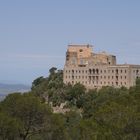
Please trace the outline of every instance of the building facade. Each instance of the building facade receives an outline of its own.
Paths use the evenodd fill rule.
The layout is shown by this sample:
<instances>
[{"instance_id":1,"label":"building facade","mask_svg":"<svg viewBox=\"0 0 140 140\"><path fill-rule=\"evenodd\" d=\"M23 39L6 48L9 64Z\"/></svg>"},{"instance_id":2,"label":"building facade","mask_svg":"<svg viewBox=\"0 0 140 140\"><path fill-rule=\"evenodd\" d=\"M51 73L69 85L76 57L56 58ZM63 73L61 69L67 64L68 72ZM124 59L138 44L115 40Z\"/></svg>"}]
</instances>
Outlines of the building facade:
<instances>
[{"instance_id":1,"label":"building facade","mask_svg":"<svg viewBox=\"0 0 140 140\"><path fill-rule=\"evenodd\" d=\"M111 86L116 87L118 88L123 86L129 88L135 85L136 84L136 80L140 75L140 65L135 65L123 64L121 65L116 63L116 56L105 53L107 52L98 53L94 53L93 51L93 47L90 45L69 45L66 54L66 59L64 69L63 81L66 84L70 83L71 84L81 83L82 84L88 89L100 88L104 86Z\"/></svg>"}]
</instances>

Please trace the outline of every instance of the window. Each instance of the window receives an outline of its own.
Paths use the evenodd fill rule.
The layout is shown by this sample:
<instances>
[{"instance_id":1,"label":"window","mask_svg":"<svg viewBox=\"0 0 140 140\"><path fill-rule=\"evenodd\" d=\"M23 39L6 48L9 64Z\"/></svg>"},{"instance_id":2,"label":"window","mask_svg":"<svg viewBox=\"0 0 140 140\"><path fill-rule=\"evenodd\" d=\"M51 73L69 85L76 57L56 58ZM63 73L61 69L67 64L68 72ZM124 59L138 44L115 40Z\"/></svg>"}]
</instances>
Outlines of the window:
<instances>
[{"instance_id":1,"label":"window","mask_svg":"<svg viewBox=\"0 0 140 140\"><path fill-rule=\"evenodd\" d=\"M116 74L118 74L118 69L116 69Z\"/></svg>"},{"instance_id":2,"label":"window","mask_svg":"<svg viewBox=\"0 0 140 140\"><path fill-rule=\"evenodd\" d=\"M76 60L73 58L71 62L71 64L76 64Z\"/></svg>"},{"instance_id":3,"label":"window","mask_svg":"<svg viewBox=\"0 0 140 140\"><path fill-rule=\"evenodd\" d=\"M99 72L99 70L97 68L96 71L97 75Z\"/></svg>"},{"instance_id":4,"label":"window","mask_svg":"<svg viewBox=\"0 0 140 140\"><path fill-rule=\"evenodd\" d=\"M89 70L90 75L92 70L90 69L89 69Z\"/></svg>"},{"instance_id":5,"label":"window","mask_svg":"<svg viewBox=\"0 0 140 140\"><path fill-rule=\"evenodd\" d=\"M91 80L91 76L89 76L89 80Z\"/></svg>"},{"instance_id":6,"label":"window","mask_svg":"<svg viewBox=\"0 0 140 140\"><path fill-rule=\"evenodd\" d=\"M84 60L82 59L80 59L80 64L83 65L84 64Z\"/></svg>"},{"instance_id":7,"label":"window","mask_svg":"<svg viewBox=\"0 0 140 140\"><path fill-rule=\"evenodd\" d=\"M97 75L96 77L97 81L99 78Z\"/></svg>"},{"instance_id":8,"label":"window","mask_svg":"<svg viewBox=\"0 0 140 140\"><path fill-rule=\"evenodd\" d=\"M74 73L74 70L72 70L72 73Z\"/></svg>"},{"instance_id":9,"label":"window","mask_svg":"<svg viewBox=\"0 0 140 140\"><path fill-rule=\"evenodd\" d=\"M95 74L95 69L93 69L93 74Z\"/></svg>"}]
</instances>

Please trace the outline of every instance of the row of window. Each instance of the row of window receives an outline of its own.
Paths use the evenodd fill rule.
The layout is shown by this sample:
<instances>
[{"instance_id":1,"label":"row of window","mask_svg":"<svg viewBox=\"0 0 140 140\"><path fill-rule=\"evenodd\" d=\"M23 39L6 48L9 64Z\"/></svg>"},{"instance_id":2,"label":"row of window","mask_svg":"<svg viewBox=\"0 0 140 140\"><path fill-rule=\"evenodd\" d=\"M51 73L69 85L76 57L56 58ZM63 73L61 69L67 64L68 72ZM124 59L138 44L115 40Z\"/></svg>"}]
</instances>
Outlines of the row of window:
<instances>
[{"instance_id":1,"label":"row of window","mask_svg":"<svg viewBox=\"0 0 140 140\"><path fill-rule=\"evenodd\" d=\"M80 81L72 81L71 83L74 84L78 83L85 84L89 84L100 85L105 86L109 85L116 86L117 84L117 86L121 85L122 86L128 84L125 82L119 82L121 83L117 82L99 82L101 83L97 82L93 82L83 81L78 82ZM69 82L66 81L66 83L69 83Z\"/></svg>"},{"instance_id":2,"label":"row of window","mask_svg":"<svg viewBox=\"0 0 140 140\"><path fill-rule=\"evenodd\" d=\"M66 81L66 83L70 83L74 84L78 83L83 84L87 84L89 82L85 81L81 81L79 82L77 81L73 82L75 81L69 82Z\"/></svg>"},{"instance_id":3,"label":"row of window","mask_svg":"<svg viewBox=\"0 0 140 140\"><path fill-rule=\"evenodd\" d=\"M127 79L127 76L89 76L89 78L90 79L100 79L98 78L103 79L117 79L117 80L125 78L123 79ZM67 78L78 79L82 79L80 78L84 79L87 79L88 77L86 76L65 76L66 80Z\"/></svg>"},{"instance_id":4,"label":"row of window","mask_svg":"<svg viewBox=\"0 0 140 140\"><path fill-rule=\"evenodd\" d=\"M101 70L100 73L108 73L106 72L111 73L118 73L116 74L120 73L124 73L122 72L127 73L127 70L121 70L123 69L119 70L117 69L115 70Z\"/></svg>"},{"instance_id":5,"label":"row of window","mask_svg":"<svg viewBox=\"0 0 140 140\"><path fill-rule=\"evenodd\" d=\"M101 79L108 79L106 78L111 79L115 79L113 78L120 79L124 79L122 78L127 79L127 76L100 76Z\"/></svg>"},{"instance_id":6,"label":"row of window","mask_svg":"<svg viewBox=\"0 0 140 140\"><path fill-rule=\"evenodd\" d=\"M67 78L71 79L69 78L76 79L82 79L80 78L85 79L87 79L87 76L65 76L66 80Z\"/></svg>"},{"instance_id":7,"label":"row of window","mask_svg":"<svg viewBox=\"0 0 140 140\"><path fill-rule=\"evenodd\" d=\"M105 73L109 72L107 73L118 73L116 74L120 73L124 73L122 72L127 73L127 70L117 70L119 69L113 70L106 70L92 69L87 70L89 71L86 70L67 70L64 72L69 73L88 73L89 72L89 74L94 74Z\"/></svg>"},{"instance_id":8,"label":"row of window","mask_svg":"<svg viewBox=\"0 0 140 140\"><path fill-rule=\"evenodd\" d=\"M75 73L87 73L89 71L85 70L68 70L64 71L67 73L72 73L70 72Z\"/></svg>"},{"instance_id":9,"label":"row of window","mask_svg":"<svg viewBox=\"0 0 140 140\"><path fill-rule=\"evenodd\" d=\"M100 83L92 81L93 82L88 82L91 84L95 84L99 85L97 84L106 85L126 85L126 82L107 82L103 81L105 82L100 82Z\"/></svg>"}]
</instances>

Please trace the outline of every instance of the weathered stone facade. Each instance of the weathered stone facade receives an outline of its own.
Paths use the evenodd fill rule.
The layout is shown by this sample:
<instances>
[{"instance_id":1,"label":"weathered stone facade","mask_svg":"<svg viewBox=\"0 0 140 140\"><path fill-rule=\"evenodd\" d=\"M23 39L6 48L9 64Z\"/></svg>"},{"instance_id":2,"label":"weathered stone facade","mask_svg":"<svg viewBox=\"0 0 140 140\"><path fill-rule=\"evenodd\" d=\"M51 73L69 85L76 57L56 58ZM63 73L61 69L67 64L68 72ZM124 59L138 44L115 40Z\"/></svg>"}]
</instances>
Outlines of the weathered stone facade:
<instances>
[{"instance_id":1,"label":"weathered stone facade","mask_svg":"<svg viewBox=\"0 0 140 140\"><path fill-rule=\"evenodd\" d=\"M140 77L140 65L132 65L126 64L118 65L116 62L116 56L108 54L104 52L100 53L94 53L92 50L92 46L90 45L69 45L66 54L66 59L64 69L64 74L63 79L64 83L68 84L69 83L73 84L80 83L84 85L85 85L85 87L89 89L100 88L104 86L108 86L121 87L123 86L129 88L132 86L134 86L136 82L136 78Z\"/></svg>"}]
</instances>

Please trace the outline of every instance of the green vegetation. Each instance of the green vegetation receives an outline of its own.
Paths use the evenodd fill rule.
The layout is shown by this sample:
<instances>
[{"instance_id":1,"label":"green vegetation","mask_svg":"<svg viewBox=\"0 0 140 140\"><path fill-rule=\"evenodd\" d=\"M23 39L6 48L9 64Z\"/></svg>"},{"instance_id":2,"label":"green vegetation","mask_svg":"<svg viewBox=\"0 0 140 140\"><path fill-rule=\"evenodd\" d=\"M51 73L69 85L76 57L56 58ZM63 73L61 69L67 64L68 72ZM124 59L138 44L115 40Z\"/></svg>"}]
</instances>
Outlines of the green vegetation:
<instances>
[{"instance_id":1,"label":"green vegetation","mask_svg":"<svg viewBox=\"0 0 140 140\"><path fill-rule=\"evenodd\" d=\"M73 85L65 85L62 79L63 75L63 71L59 70L55 68L50 68L50 74L47 78L41 77L34 80L32 84L32 89L30 92L22 94L20 93L14 93L7 96L4 100L0 102L0 140L139 140L140 138L140 79L137 79L136 86L129 89L123 88L118 89L111 87L104 87L99 90L91 90L87 91L84 86L80 84ZM63 109L69 109L69 111L64 113L53 113L53 107L61 106L63 103L64 105Z\"/></svg>"}]
</instances>

